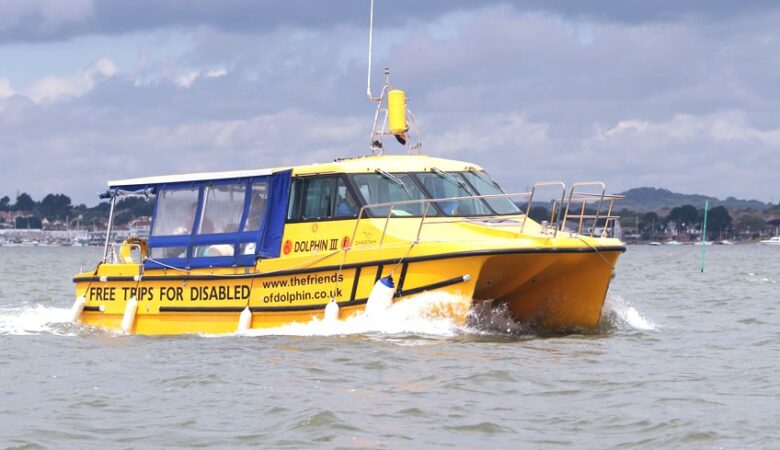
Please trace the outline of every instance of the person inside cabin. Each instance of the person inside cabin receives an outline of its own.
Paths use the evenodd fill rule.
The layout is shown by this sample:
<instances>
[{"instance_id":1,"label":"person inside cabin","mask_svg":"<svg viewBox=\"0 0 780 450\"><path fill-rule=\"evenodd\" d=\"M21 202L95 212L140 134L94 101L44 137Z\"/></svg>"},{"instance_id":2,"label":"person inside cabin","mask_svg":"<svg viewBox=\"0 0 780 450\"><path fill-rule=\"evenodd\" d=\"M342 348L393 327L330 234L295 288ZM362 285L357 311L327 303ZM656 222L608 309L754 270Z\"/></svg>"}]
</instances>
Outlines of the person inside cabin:
<instances>
[{"instance_id":1,"label":"person inside cabin","mask_svg":"<svg viewBox=\"0 0 780 450\"><path fill-rule=\"evenodd\" d=\"M338 192L337 204L335 214L336 217L354 217L357 213L357 206L355 202L352 197L348 193L345 186L341 187L340 185Z\"/></svg>"},{"instance_id":2,"label":"person inside cabin","mask_svg":"<svg viewBox=\"0 0 780 450\"><path fill-rule=\"evenodd\" d=\"M439 205L446 215L450 216L454 216L458 215L458 210L459 202L452 200L445 201L439 202Z\"/></svg>"},{"instance_id":3,"label":"person inside cabin","mask_svg":"<svg viewBox=\"0 0 780 450\"><path fill-rule=\"evenodd\" d=\"M193 227L195 224L195 219L197 214L198 204L192 204L187 209L187 213L182 215L186 218L173 230L173 235L182 235L191 234ZM210 234L215 232L215 227L211 220L207 217L203 216L201 219L201 225L199 230L199 234Z\"/></svg>"},{"instance_id":4,"label":"person inside cabin","mask_svg":"<svg viewBox=\"0 0 780 450\"><path fill-rule=\"evenodd\" d=\"M252 191L252 197L245 227L246 230L258 230L262 221L266 200L266 196L265 191Z\"/></svg>"}]
</instances>

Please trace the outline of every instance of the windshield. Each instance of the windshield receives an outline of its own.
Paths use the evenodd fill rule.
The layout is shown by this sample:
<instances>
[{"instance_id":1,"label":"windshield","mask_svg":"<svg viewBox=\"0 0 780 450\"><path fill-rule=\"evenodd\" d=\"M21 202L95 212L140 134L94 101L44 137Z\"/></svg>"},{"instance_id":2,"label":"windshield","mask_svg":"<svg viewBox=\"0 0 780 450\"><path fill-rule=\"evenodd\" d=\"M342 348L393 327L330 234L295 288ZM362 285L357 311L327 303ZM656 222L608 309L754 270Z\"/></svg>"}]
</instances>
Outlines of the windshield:
<instances>
[{"instance_id":1,"label":"windshield","mask_svg":"<svg viewBox=\"0 0 780 450\"><path fill-rule=\"evenodd\" d=\"M506 193L483 171L447 172L433 168L431 172L425 172L412 174L379 172L370 174L357 174L352 176L352 180L365 205L428 199L440 199L486 195L502 195ZM476 216L522 214L520 208L508 197L433 201L426 214L432 216L441 215L465 217ZM398 205L393 208L393 216L421 216L425 208L425 202ZM372 207L367 209L375 217L387 216L389 207Z\"/></svg>"},{"instance_id":2,"label":"windshield","mask_svg":"<svg viewBox=\"0 0 780 450\"><path fill-rule=\"evenodd\" d=\"M472 187L473 186L480 195L489 195L506 194L495 181L490 178L485 172L477 171L462 172L462 174ZM520 214L521 212L518 206L507 196L502 198L494 198L484 199L497 214Z\"/></svg>"},{"instance_id":3,"label":"windshield","mask_svg":"<svg viewBox=\"0 0 780 450\"><path fill-rule=\"evenodd\" d=\"M472 190L458 174L453 174L439 171L416 174L427 192L433 198L441 198L464 197L479 195ZM462 200L448 200L435 202L441 211L448 216L467 216L490 215L493 213L481 199L464 199Z\"/></svg>"},{"instance_id":4,"label":"windshield","mask_svg":"<svg viewBox=\"0 0 780 450\"><path fill-rule=\"evenodd\" d=\"M393 174L389 177L385 174L378 173L374 174L367 174L353 175L353 180L366 205L413 200L422 200L426 197L409 174ZM399 205L393 208L393 216L421 216L425 207L424 202ZM384 216L388 214L389 207L372 207L367 209L375 216ZM435 210L432 206L428 211L427 215L437 215Z\"/></svg>"}]
</instances>

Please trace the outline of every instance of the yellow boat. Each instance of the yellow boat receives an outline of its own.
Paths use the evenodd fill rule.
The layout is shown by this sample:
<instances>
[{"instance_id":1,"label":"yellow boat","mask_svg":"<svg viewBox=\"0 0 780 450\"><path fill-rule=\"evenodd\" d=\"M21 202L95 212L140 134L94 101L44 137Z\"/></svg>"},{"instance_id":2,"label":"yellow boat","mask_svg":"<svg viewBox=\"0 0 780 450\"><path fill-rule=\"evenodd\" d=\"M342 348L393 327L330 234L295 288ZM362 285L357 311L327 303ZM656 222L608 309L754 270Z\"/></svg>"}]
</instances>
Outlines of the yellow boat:
<instances>
[{"instance_id":1,"label":"yellow boat","mask_svg":"<svg viewBox=\"0 0 780 450\"><path fill-rule=\"evenodd\" d=\"M514 319L545 332L587 331L597 326L615 264L625 248L620 240L609 236L614 227L613 204L617 196L607 194L603 183L575 183L568 191L562 182L537 183L530 192L508 194L476 164L421 155L417 130L403 91L390 87L388 71L380 96L368 98L376 103L370 156L342 159L329 163L259 170L177 175L110 181L104 198L112 200L103 258L93 270L75 275L76 295L71 318L84 324L138 334L227 333L313 320L342 320L358 314L381 315L392 302L401 302L424 292L446 292L459 301L441 304L433 314L444 314L459 323L467 323L469 310L482 305L505 306ZM113 210L118 198L129 194L155 198L150 237L112 244ZM529 218L538 189L557 189L549 219L540 223ZM408 150L408 155L384 155L382 137L393 136Z\"/></svg>"},{"instance_id":2,"label":"yellow boat","mask_svg":"<svg viewBox=\"0 0 780 450\"><path fill-rule=\"evenodd\" d=\"M582 189L593 185L576 184L553 208L551 220L540 224L527 217L536 191L507 195L479 166L470 163L418 155L380 155L335 161L331 163L266 170L194 174L113 181L108 184L112 205L122 194L144 194L157 198L149 240L132 239L116 246L107 241L104 257L94 270L77 274L74 316L84 324L142 334L198 333L224 333L324 318L326 307L333 300L342 319L362 312L379 279L393 276L393 302L427 291L446 291L472 303L490 302L506 304L515 319L547 331L589 330L597 326L617 258L626 249L618 239L605 237L615 217L610 214L614 196L606 195L600 182L596 194ZM605 207L595 213L584 206L595 201ZM465 321L465 310L453 309L454 320ZM514 200L522 197L529 205L523 212Z\"/></svg>"}]
</instances>

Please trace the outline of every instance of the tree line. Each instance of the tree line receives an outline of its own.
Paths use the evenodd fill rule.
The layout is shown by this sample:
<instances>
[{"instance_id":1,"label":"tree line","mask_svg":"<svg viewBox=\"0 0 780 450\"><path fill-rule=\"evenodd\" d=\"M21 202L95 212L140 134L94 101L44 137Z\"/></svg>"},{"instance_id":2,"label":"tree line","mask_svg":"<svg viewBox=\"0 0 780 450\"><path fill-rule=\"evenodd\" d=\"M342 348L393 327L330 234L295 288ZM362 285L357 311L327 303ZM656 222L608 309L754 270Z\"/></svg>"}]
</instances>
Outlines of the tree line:
<instances>
[{"instance_id":1,"label":"tree line","mask_svg":"<svg viewBox=\"0 0 780 450\"><path fill-rule=\"evenodd\" d=\"M629 229L635 229L640 238L646 240L651 240L657 237L672 234L688 234L698 236L702 229L704 214L703 208L697 208L691 204L672 208L666 215L661 215L657 212L648 212L640 213L625 208L616 213L620 218L622 226ZM755 238L772 232L776 227L780 226L780 219L771 219L780 214L780 204L763 212L748 209L730 212L727 208L720 206L709 209L707 215L707 235L714 237L730 237L739 236ZM532 206L528 216L537 221L549 221L551 217L550 210L543 206ZM585 214L596 214L595 209L587 208Z\"/></svg>"},{"instance_id":2,"label":"tree line","mask_svg":"<svg viewBox=\"0 0 780 450\"><path fill-rule=\"evenodd\" d=\"M70 197L64 194L48 194L39 201L34 200L28 193L20 193L13 203L7 195L0 198L0 211L20 213L15 219L17 228L41 228L43 219L52 222L67 223L68 227L100 228L105 225L109 213L110 205L108 201L103 201L90 208L84 204L73 205ZM639 213L623 208L618 214L624 227L635 228L637 233L645 240L653 239L657 236L671 233L675 234L698 233L701 229L704 210L691 205L683 205L672 209L663 216L656 212ZM780 204L763 212L752 210L730 211L722 206L713 207L708 212L708 236L731 236L742 235L757 237L772 231L780 222L772 216L780 216ZM115 223L120 226L140 217L153 215L154 200L141 197L132 196L123 198L117 201L115 212ZM535 204L528 213L531 218L540 222L550 219L550 211L547 207ZM595 210L587 209L586 213L595 215ZM0 223L5 222L4 218L0 216ZM521 205L524 211L527 205Z\"/></svg>"},{"instance_id":3,"label":"tree line","mask_svg":"<svg viewBox=\"0 0 780 450\"><path fill-rule=\"evenodd\" d=\"M4 195L0 200L0 211L16 213L15 224L17 228L41 228L43 219L53 223L57 222L66 223L70 227L81 226L87 228L94 228L103 226L107 220L110 206L106 200L90 208L84 204L73 205L70 197L64 194L48 194L39 201L34 200L32 196L27 193L20 193L12 204L10 197ZM115 224L120 225L126 224L136 218L153 214L153 200L140 197L127 197L117 201L115 213ZM0 217L0 222L5 222L4 218Z\"/></svg>"}]
</instances>

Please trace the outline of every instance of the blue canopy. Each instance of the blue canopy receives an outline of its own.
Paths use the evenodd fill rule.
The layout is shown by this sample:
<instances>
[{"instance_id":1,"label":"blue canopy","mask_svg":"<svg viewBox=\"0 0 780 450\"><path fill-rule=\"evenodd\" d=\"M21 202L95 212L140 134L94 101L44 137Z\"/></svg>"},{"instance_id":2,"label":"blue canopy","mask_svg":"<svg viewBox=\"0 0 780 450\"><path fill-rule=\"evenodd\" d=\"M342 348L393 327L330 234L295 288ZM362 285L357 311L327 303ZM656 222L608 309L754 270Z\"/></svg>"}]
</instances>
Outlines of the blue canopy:
<instances>
[{"instance_id":1,"label":"blue canopy","mask_svg":"<svg viewBox=\"0 0 780 450\"><path fill-rule=\"evenodd\" d=\"M203 179L181 179L181 177L162 177L130 180L109 183L110 189L135 192L152 189L158 196L152 221L152 233L148 242L151 257L145 261L145 268L150 269L169 267L184 268L255 266L257 258L272 258L279 257L286 216L292 169L273 173L241 172L242 177L230 177ZM172 235L162 235L154 232L160 206L159 194L165 190L188 189L197 191L197 212L193 223L200 223L204 208L205 192L208 187L232 185L245 190L241 220L236 232L224 233L198 233L194 225L188 234ZM267 187L265 205L260 222L259 228L248 230L247 224L251 203L253 184L265 183ZM233 247L232 256L201 256L195 249L210 246ZM163 254L163 257L155 257L155 253ZM167 253L177 254L172 256Z\"/></svg>"}]
</instances>

